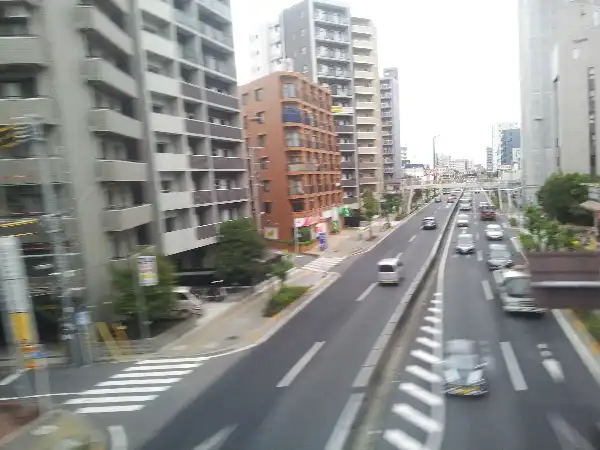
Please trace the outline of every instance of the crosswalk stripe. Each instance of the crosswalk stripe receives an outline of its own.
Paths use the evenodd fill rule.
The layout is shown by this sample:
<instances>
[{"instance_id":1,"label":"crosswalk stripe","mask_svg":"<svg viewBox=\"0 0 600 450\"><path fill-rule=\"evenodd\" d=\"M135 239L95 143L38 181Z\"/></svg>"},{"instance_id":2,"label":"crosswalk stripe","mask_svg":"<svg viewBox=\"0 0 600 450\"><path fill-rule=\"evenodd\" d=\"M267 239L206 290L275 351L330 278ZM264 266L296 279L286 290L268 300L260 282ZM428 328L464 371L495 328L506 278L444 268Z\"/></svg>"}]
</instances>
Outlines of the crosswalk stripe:
<instances>
[{"instance_id":1,"label":"crosswalk stripe","mask_svg":"<svg viewBox=\"0 0 600 450\"><path fill-rule=\"evenodd\" d=\"M129 412L138 411L144 408L144 405L111 405L113 406L89 407L85 407L77 409L74 413L81 414L89 414L106 413L125 412Z\"/></svg>"},{"instance_id":2,"label":"crosswalk stripe","mask_svg":"<svg viewBox=\"0 0 600 450\"><path fill-rule=\"evenodd\" d=\"M345 259L340 257L333 258L321 257L301 267L303 269L318 272L326 272L333 267Z\"/></svg>"},{"instance_id":3,"label":"crosswalk stripe","mask_svg":"<svg viewBox=\"0 0 600 450\"><path fill-rule=\"evenodd\" d=\"M410 354L414 357L419 359L429 364L436 364L440 362L440 359L434 355L428 353L421 350L413 350Z\"/></svg>"},{"instance_id":4,"label":"crosswalk stripe","mask_svg":"<svg viewBox=\"0 0 600 450\"><path fill-rule=\"evenodd\" d=\"M178 371L171 371L157 372L147 373L143 372L125 373L120 373L112 376L111 378L115 379L122 378L142 378L163 377L161 376L172 377L176 376L178 377L182 376L187 375L193 371L191 370L180 370Z\"/></svg>"},{"instance_id":5,"label":"crosswalk stripe","mask_svg":"<svg viewBox=\"0 0 600 450\"><path fill-rule=\"evenodd\" d=\"M438 396L412 383L402 383L398 386L400 390L412 396L422 402L430 406L437 406L442 404L442 399Z\"/></svg>"},{"instance_id":6,"label":"crosswalk stripe","mask_svg":"<svg viewBox=\"0 0 600 450\"><path fill-rule=\"evenodd\" d=\"M141 379L119 380L111 380L97 383L95 386L98 387L121 386L146 385L168 384L172 384L176 383L182 379L180 378L162 378L158 379Z\"/></svg>"},{"instance_id":7,"label":"crosswalk stripe","mask_svg":"<svg viewBox=\"0 0 600 450\"><path fill-rule=\"evenodd\" d=\"M148 366L141 365L137 365L124 369L123 372L147 371L151 371L170 370L193 369L198 367L202 364L198 363L193 364L180 364L158 365L146 365Z\"/></svg>"},{"instance_id":8,"label":"crosswalk stripe","mask_svg":"<svg viewBox=\"0 0 600 450\"><path fill-rule=\"evenodd\" d=\"M150 359L136 362L136 365L155 364L166 364L189 363L194 363L206 361L209 358L205 357L191 357L187 358L163 359Z\"/></svg>"},{"instance_id":9,"label":"crosswalk stripe","mask_svg":"<svg viewBox=\"0 0 600 450\"><path fill-rule=\"evenodd\" d=\"M439 330L429 326L422 326L421 329L422 331L427 332L431 334L436 335L441 333Z\"/></svg>"},{"instance_id":10,"label":"crosswalk stripe","mask_svg":"<svg viewBox=\"0 0 600 450\"><path fill-rule=\"evenodd\" d=\"M148 395L144 396L130 396L108 397L88 397L76 398L68 400L65 404L69 405L88 404L116 403L126 403L147 402L156 399L159 395Z\"/></svg>"},{"instance_id":11,"label":"crosswalk stripe","mask_svg":"<svg viewBox=\"0 0 600 450\"><path fill-rule=\"evenodd\" d=\"M433 340L426 337L418 337L416 340L417 343L427 346L433 349L438 348L442 345L441 344Z\"/></svg>"},{"instance_id":12,"label":"crosswalk stripe","mask_svg":"<svg viewBox=\"0 0 600 450\"><path fill-rule=\"evenodd\" d=\"M393 412L407 421L420 428L428 433L432 433L440 431L441 427L439 423L416 409L407 404L395 404L392 408Z\"/></svg>"},{"instance_id":13,"label":"crosswalk stripe","mask_svg":"<svg viewBox=\"0 0 600 450\"><path fill-rule=\"evenodd\" d=\"M385 430L383 434L383 439L395 447L400 450L425 450L425 447L421 443L410 436L404 432L400 430L394 429L396 430Z\"/></svg>"},{"instance_id":14,"label":"crosswalk stripe","mask_svg":"<svg viewBox=\"0 0 600 450\"><path fill-rule=\"evenodd\" d=\"M80 395L101 395L124 394L133 394L150 393L163 392L169 389L171 386L138 386L140 387L125 388L91 389L80 393Z\"/></svg>"},{"instance_id":15,"label":"crosswalk stripe","mask_svg":"<svg viewBox=\"0 0 600 450\"><path fill-rule=\"evenodd\" d=\"M437 383L442 381L441 377L434 373L423 368L419 366L411 365L406 368L406 372L418 377L430 383Z\"/></svg>"},{"instance_id":16,"label":"crosswalk stripe","mask_svg":"<svg viewBox=\"0 0 600 450\"><path fill-rule=\"evenodd\" d=\"M433 316L428 316L423 320L430 322L434 324L437 324L441 322L441 319L437 317Z\"/></svg>"}]
</instances>

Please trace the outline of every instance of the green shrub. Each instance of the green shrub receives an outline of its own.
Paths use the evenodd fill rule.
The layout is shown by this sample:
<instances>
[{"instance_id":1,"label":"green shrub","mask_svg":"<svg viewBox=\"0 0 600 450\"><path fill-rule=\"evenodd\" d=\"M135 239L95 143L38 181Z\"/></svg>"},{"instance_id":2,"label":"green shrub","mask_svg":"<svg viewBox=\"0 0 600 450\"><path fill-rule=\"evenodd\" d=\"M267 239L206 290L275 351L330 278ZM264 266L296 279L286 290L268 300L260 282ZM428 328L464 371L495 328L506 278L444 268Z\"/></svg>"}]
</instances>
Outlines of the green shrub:
<instances>
[{"instance_id":1,"label":"green shrub","mask_svg":"<svg viewBox=\"0 0 600 450\"><path fill-rule=\"evenodd\" d=\"M509 223L511 227L517 227L518 223L517 224L517 219L514 217L510 217L509 219Z\"/></svg>"},{"instance_id":2,"label":"green shrub","mask_svg":"<svg viewBox=\"0 0 600 450\"><path fill-rule=\"evenodd\" d=\"M305 286L282 286L281 288L269 301L262 314L267 317L271 317L279 313L308 291L309 287Z\"/></svg>"}]
</instances>

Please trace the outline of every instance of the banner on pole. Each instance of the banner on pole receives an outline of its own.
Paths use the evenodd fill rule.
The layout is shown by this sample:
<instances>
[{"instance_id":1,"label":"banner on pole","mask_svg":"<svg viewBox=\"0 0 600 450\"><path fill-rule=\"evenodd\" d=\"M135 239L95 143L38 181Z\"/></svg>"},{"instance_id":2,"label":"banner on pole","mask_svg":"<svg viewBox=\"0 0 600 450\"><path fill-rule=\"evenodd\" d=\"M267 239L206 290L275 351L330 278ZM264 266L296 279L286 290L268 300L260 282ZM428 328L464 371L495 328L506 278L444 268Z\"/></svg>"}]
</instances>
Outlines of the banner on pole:
<instances>
[{"instance_id":1,"label":"banner on pole","mask_svg":"<svg viewBox=\"0 0 600 450\"><path fill-rule=\"evenodd\" d=\"M158 284L158 278L157 269L156 256L138 256L138 277L140 286L154 286Z\"/></svg>"}]
</instances>

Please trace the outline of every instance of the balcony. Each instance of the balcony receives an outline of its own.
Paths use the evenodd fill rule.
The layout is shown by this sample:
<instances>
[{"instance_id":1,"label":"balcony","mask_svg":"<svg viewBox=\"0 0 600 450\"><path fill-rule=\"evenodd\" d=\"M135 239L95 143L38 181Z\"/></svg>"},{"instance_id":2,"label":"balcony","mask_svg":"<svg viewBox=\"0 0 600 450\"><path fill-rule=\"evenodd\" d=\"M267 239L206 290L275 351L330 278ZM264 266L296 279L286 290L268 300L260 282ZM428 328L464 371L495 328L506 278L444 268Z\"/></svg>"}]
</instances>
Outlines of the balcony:
<instances>
[{"instance_id":1,"label":"balcony","mask_svg":"<svg viewBox=\"0 0 600 450\"><path fill-rule=\"evenodd\" d=\"M332 93L332 97L336 97L353 98L353 92L350 90L346 90L338 89L333 92Z\"/></svg>"},{"instance_id":2,"label":"balcony","mask_svg":"<svg viewBox=\"0 0 600 450\"><path fill-rule=\"evenodd\" d=\"M351 23L347 17L332 15L334 14L328 14L323 11L319 11L315 13L315 21L325 23L331 25L339 25L345 27Z\"/></svg>"},{"instance_id":3,"label":"balcony","mask_svg":"<svg viewBox=\"0 0 600 450\"><path fill-rule=\"evenodd\" d=\"M358 199L354 197L344 197L343 202L343 204L348 205L354 204L358 204Z\"/></svg>"},{"instance_id":4,"label":"balcony","mask_svg":"<svg viewBox=\"0 0 600 450\"><path fill-rule=\"evenodd\" d=\"M360 178L360 184L373 184L378 183L378 179L375 177L363 176L361 177Z\"/></svg>"},{"instance_id":5,"label":"balcony","mask_svg":"<svg viewBox=\"0 0 600 450\"><path fill-rule=\"evenodd\" d=\"M218 74L224 75L230 79L235 79L235 70L228 62L218 60L214 58L205 58L203 64L205 68L217 73Z\"/></svg>"},{"instance_id":6,"label":"balcony","mask_svg":"<svg viewBox=\"0 0 600 450\"><path fill-rule=\"evenodd\" d=\"M363 71L357 70L355 71L354 72L354 78L357 79L369 79L371 80L376 78L376 74L374 72L368 71Z\"/></svg>"},{"instance_id":7,"label":"balcony","mask_svg":"<svg viewBox=\"0 0 600 450\"><path fill-rule=\"evenodd\" d=\"M151 51L156 54L171 59L177 59L179 55L176 42L159 35L146 31L141 31L141 41L143 50Z\"/></svg>"},{"instance_id":8,"label":"balcony","mask_svg":"<svg viewBox=\"0 0 600 450\"><path fill-rule=\"evenodd\" d=\"M375 125L379 122L378 121L375 117L369 116L356 116L356 120L357 124L371 125Z\"/></svg>"},{"instance_id":9,"label":"balcony","mask_svg":"<svg viewBox=\"0 0 600 450\"><path fill-rule=\"evenodd\" d=\"M181 91L179 83L176 79L163 75L147 71L145 72L146 84L146 89L149 91L158 93L170 97L179 97Z\"/></svg>"},{"instance_id":10,"label":"balcony","mask_svg":"<svg viewBox=\"0 0 600 450\"><path fill-rule=\"evenodd\" d=\"M379 154L379 148L374 146L363 146L365 147L359 146L358 149L358 153L361 154Z\"/></svg>"},{"instance_id":11,"label":"balcony","mask_svg":"<svg viewBox=\"0 0 600 450\"><path fill-rule=\"evenodd\" d=\"M344 70L337 71L327 70L329 71L323 70L319 70L318 72L318 76L322 78L343 79L351 79L352 77L351 73L348 71L342 71Z\"/></svg>"},{"instance_id":12,"label":"balcony","mask_svg":"<svg viewBox=\"0 0 600 450\"><path fill-rule=\"evenodd\" d=\"M356 187L357 185L356 179L342 179L341 182L341 187Z\"/></svg>"},{"instance_id":13,"label":"balcony","mask_svg":"<svg viewBox=\"0 0 600 450\"><path fill-rule=\"evenodd\" d=\"M225 47L230 50L233 50L233 38L229 35L220 30L217 29L201 22L199 28L200 33L204 36L208 38L215 43L220 47Z\"/></svg>"},{"instance_id":14,"label":"balcony","mask_svg":"<svg viewBox=\"0 0 600 450\"><path fill-rule=\"evenodd\" d=\"M202 121L191 119L185 119L185 128L186 132L193 134L204 135L208 135L208 123Z\"/></svg>"},{"instance_id":15,"label":"balcony","mask_svg":"<svg viewBox=\"0 0 600 450\"><path fill-rule=\"evenodd\" d=\"M98 180L104 182L143 182L148 181L147 164L142 162L137 162L117 160L98 160L96 163L96 175Z\"/></svg>"},{"instance_id":16,"label":"balcony","mask_svg":"<svg viewBox=\"0 0 600 450\"><path fill-rule=\"evenodd\" d=\"M84 78L90 83L99 85L111 91L116 91L129 97L134 98L138 97L136 81L131 76L122 71L112 64L101 58L89 58L84 61L82 70Z\"/></svg>"},{"instance_id":17,"label":"balcony","mask_svg":"<svg viewBox=\"0 0 600 450\"><path fill-rule=\"evenodd\" d=\"M219 0L199 0L199 5L213 12L219 14L223 18L230 22L231 19L231 11L229 6Z\"/></svg>"},{"instance_id":18,"label":"balcony","mask_svg":"<svg viewBox=\"0 0 600 450\"><path fill-rule=\"evenodd\" d=\"M337 125L336 123L335 129L337 134L342 133L354 133L355 129L354 130L354 125Z\"/></svg>"},{"instance_id":19,"label":"balcony","mask_svg":"<svg viewBox=\"0 0 600 450\"><path fill-rule=\"evenodd\" d=\"M345 35L339 35L337 36L333 34L321 33L317 33L316 35L316 39L320 41L328 42L343 43L349 43L350 41L349 37Z\"/></svg>"},{"instance_id":20,"label":"balcony","mask_svg":"<svg viewBox=\"0 0 600 450\"><path fill-rule=\"evenodd\" d=\"M192 207L193 203L192 199L192 195L190 191L183 191L179 192L163 192L159 193L159 206L162 211L172 210L187 209Z\"/></svg>"},{"instance_id":21,"label":"balcony","mask_svg":"<svg viewBox=\"0 0 600 450\"><path fill-rule=\"evenodd\" d=\"M355 144L353 143L340 143L339 146L340 151L355 151Z\"/></svg>"},{"instance_id":22,"label":"balcony","mask_svg":"<svg viewBox=\"0 0 600 450\"><path fill-rule=\"evenodd\" d=\"M288 164L288 172L311 172L318 171L319 169L318 165L313 163L292 163Z\"/></svg>"},{"instance_id":23,"label":"balcony","mask_svg":"<svg viewBox=\"0 0 600 450\"><path fill-rule=\"evenodd\" d=\"M235 157L212 157L213 169L219 170L238 171L243 171L247 170L247 166L245 158Z\"/></svg>"},{"instance_id":24,"label":"balcony","mask_svg":"<svg viewBox=\"0 0 600 450\"><path fill-rule=\"evenodd\" d=\"M374 87L370 86L364 86L356 85L355 83L354 89L357 95L358 94L375 95L375 91Z\"/></svg>"},{"instance_id":25,"label":"balcony","mask_svg":"<svg viewBox=\"0 0 600 450\"><path fill-rule=\"evenodd\" d=\"M380 90L385 91L391 90L392 88L391 84L387 83L381 83L380 86ZM383 94L382 97L383 99ZM391 97L391 94L390 95Z\"/></svg>"},{"instance_id":26,"label":"balcony","mask_svg":"<svg viewBox=\"0 0 600 450\"><path fill-rule=\"evenodd\" d=\"M357 101L355 105L355 107L358 111L358 109L363 109L374 110L376 107L376 103L374 102Z\"/></svg>"},{"instance_id":27,"label":"balcony","mask_svg":"<svg viewBox=\"0 0 600 450\"><path fill-rule=\"evenodd\" d=\"M96 109L89 111L88 116L90 130L97 133L105 133L114 134L140 140L142 137L142 126L140 122L132 118L126 116L116 111L108 109Z\"/></svg>"},{"instance_id":28,"label":"balcony","mask_svg":"<svg viewBox=\"0 0 600 450\"><path fill-rule=\"evenodd\" d=\"M216 91L209 89L205 89L206 102L236 110L240 110L240 103L239 98L228 94L220 93Z\"/></svg>"},{"instance_id":29,"label":"balcony","mask_svg":"<svg viewBox=\"0 0 600 450\"><path fill-rule=\"evenodd\" d=\"M153 16L163 18L170 17L171 13L171 8L169 4L161 0L145 0L140 2L139 6L143 11L148 12Z\"/></svg>"},{"instance_id":30,"label":"balcony","mask_svg":"<svg viewBox=\"0 0 600 450\"><path fill-rule=\"evenodd\" d=\"M210 168L209 163L208 156L204 155L189 155L189 165L192 169L201 170L209 170Z\"/></svg>"},{"instance_id":31,"label":"balcony","mask_svg":"<svg viewBox=\"0 0 600 450\"><path fill-rule=\"evenodd\" d=\"M164 252L167 255L172 255L195 249L198 247L197 240L197 233L195 229L190 227L164 233L162 237Z\"/></svg>"},{"instance_id":32,"label":"balcony","mask_svg":"<svg viewBox=\"0 0 600 450\"><path fill-rule=\"evenodd\" d=\"M42 184L42 179L40 173L40 160L37 158L17 158L13 159L0 159L0 177L3 185L23 185ZM51 158L43 164L47 167L53 182L62 183L69 182L69 173L64 160L61 158Z\"/></svg>"},{"instance_id":33,"label":"balcony","mask_svg":"<svg viewBox=\"0 0 600 450\"><path fill-rule=\"evenodd\" d=\"M376 63L376 59L374 56L370 55L353 55L353 62L355 63L374 64Z\"/></svg>"},{"instance_id":34,"label":"balcony","mask_svg":"<svg viewBox=\"0 0 600 450\"><path fill-rule=\"evenodd\" d=\"M41 118L44 123L53 125L57 124L59 119L58 114L58 109L55 100L50 98L20 98L0 99L0 124L6 124L13 123L16 118L23 117L29 115L35 115Z\"/></svg>"},{"instance_id":35,"label":"balcony","mask_svg":"<svg viewBox=\"0 0 600 450\"><path fill-rule=\"evenodd\" d=\"M47 66L49 63L49 57L44 50L42 39L36 36L0 36L0 66L7 65L18 65Z\"/></svg>"},{"instance_id":36,"label":"balcony","mask_svg":"<svg viewBox=\"0 0 600 450\"><path fill-rule=\"evenodd\" d=\"M352 46L355 48L370 49L374 49L374 43L370 40L363 40L353 39L352 42Z\"/></svg>"},{"instance_id":37,"label":"balcony","mask_svg":"<svg viewBox=\"0 0 600 450\"><path fill-rule=\"evenodd\" d=\"M211 190L199 190L193 192L193 201L194 205L200 205L213 203L212 192Z\"/></svg>"},{"instance_id":38,"label":"balcony","mask_svg":"<svg viewBox=\"0 0 600 450\"><path fill-rule=\"evenodd\" d=\"M127 54L132 56L134 53L134 43L131 37L122 30L95 6L81 5L77 5L75 12L75 24L78 29L82 31L94 34L104 40L109 42L115 47Z\"/></svg>"},{"instance_id":39,"label":"balcony","mask_svg":"<svg viewBox=\"0 0 600 450\"><path fill-rule=\"evenodd\" d=\"M215 239L215 243L218 235L217 226L213 224L211 225L206 225L200 226L196 228L196 239L200 240L209 239Z\"/></svg>"},{"instance_id":40,"label":"balcony","mask_svg":"<svg viewBox=\"0 0 600 450\"><path fill-rule=\"evenodd\" d=\"M356 163L352 161L344 161L340 163L341 170L342 169L352 169L356 168Z\"/></svg>"},{"instance_id":41,"label":"balcony","mask_svg":"<svg viewBox=\"0 0 600 450\"><path fill-rule=\"evenodd\" d=\"M246 188L237 188L233 189L229 189L225 190L221 189L216 190L217 198L217 202L222 203L220 202L225 202L248 201L248 193Z\"/></svg>"},{"instance_id":42,"label":"balcony","mask_svg":"<svg viewBox=\"0 0 600 450\"><path fill-rule=\"evenodd\" d=\"M103 222L105 230L111 232L116 232L128 230L143 225L152 221L152 204L143 204L129 207L122 207L118 209L108 209L103 212Z\"/></svg>"},{"instance_id":43,"label":"balcony","mask_svg":"<svg viewBox=\"0 0 600 450\"><path fill-rule=\"evenodd\" d=\"M326 51L322 51L317 54L317 58L320 59L326 60L343 61L347 61L351 60L349 55L345 53Z\"/></svg>"},{"instance_id":44,"label":"balcony","mask_svg":"<svg viewBox=\"0 0 600 450\"><path fill-rule=\"evenodd\" d=\"M360 161L359 164L359 168L362 169L377 169L381 167L381 165L374 161Z\"/></svg>"},{"instance_id":45,"label":"balcony","mask_svg":"<svg viewBox=\"0 0 600 450\"><path fill-rule=\"evenodd\" d=\"M360 140L374 140L378 138L377 133L373 132L357 132L357 139ZM359 146L360 148L360 144L359 142Z\"/></svg>"},{"instance_id":46,"label":"balcony","mask_svg":"<svg viewBox=\"0 0 600 450\"><path fill-rule=\"evenodd\" d=\"M155 159L155 170L162 172L178 172L185 171L189 170L189 155L181 153L177 154L173 153L156 153L154 157Z\"/></svg>"},{"instance_id":47,"label":"balcony","mask_svg":"<svg viewBox=\"0 0 600 450\"><path fill-rule=\"evenodd\" d=\"M153 131L162 133L171 134L185 134L185 118L168 114L152 113L150 122Z\"/></svg>"},{"instance_id":48,"label":"balcony","mask_svg":"<svg viewBox=\"0 0 600 450\"><path fill-rule=\"evenodd\" d=\"M243 134L242 129L237 127L217 124L211 123L210 126L210 135L214 137L220 137L228 139L241 140L243 139Z\"/></svg>"},{"instance_id":49,"label":"balcony","mask_svg":"<svg viewBox=\"0 0 600 450\"><path fill-rule=\"evenodd\" d=\"M310 192L309 186L305 186L297 185L295 186L289 186L288 191L289 196L299 196L308 195Z\"/></svg>"}]
</instances>

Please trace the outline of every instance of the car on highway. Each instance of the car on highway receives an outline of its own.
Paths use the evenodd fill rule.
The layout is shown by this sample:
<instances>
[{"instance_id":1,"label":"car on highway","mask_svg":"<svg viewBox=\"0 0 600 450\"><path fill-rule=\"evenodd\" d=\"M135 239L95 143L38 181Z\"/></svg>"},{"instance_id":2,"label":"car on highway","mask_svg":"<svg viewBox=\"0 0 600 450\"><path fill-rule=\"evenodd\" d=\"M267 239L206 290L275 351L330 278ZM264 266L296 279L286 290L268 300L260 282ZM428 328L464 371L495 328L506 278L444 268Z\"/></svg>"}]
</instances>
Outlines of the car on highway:
<instances>
[{"instance_id":1,"label":"car on highway","mask_svg":"<svg viewBox=\"0 0 600 450\"><path fill-rule=\"evenodd\" d=\"M486 239L489 241L499 240L503 240L504 235L503 230L501 226L497 224L489 224L488 226L487 224L485 231Z\"/></svg>"},{"instance_id":2,"label":"car on highway","mask_svg":"<svg viewBox=\"0 0 600 450\"><path fill-rule=\"evenodd\" d=\"M490 271L493 271L499 269L510 268L514 266L514 262L512 260L512 254L506 245L502 244L490 244L489 248L487 264Z\"/></svg>"},{"instance_id":3,"label":"car on highway","mask_svg":"<svg viewBox=\"0 0 600 450\"><path fill-rule=\"evenodd\" d=\"M487 364L482 357L476 342L468 339L454 339L446 343L444 362L444 392L448 395L477 396L486 394L488 391L488 384L486 378L486 370Z\"/></svg>"},{"instance_id":4,"label":"car on highway","mask_svg":"<svg viewBox=\"0 0 600 450\"><path fill-rule=\"evenodd\" d=\"M478 207L478 211L480 211L480 212L484 209L489 206L491 206L488 202L482 201L484 202L479 202Z\"/></svg>"},{"instance_id":5,"label":"car on highway","mask_svg":"<svg viewBox=\"0 0 600 450\"><path fill-rule=\"evenodd\" d=\"M383 259L378 263L378 282L381 284L393 284L398 285L403 277L404 279L404 267L402 261L398 258L389 258Z\"/></svg>"},{"instance_id":6,"label":"car on highway","mask_svg":"<svg viewBox=\"0 0 600 450\"><path fill-rule=\"evenodd\" d=\"M425 217L422 221L422 226L420 227L424 230L433 230L437 229L437 223L435 218L430 216L429 217Z\"/></svg>"},{"instance_id":7,"label":"car on highway","mask_svg":"<svg viewBox=\"0 0 600 450\"><path fill-rule=\"evenodd\" d=\"M465 214L459 214L457 217L457 227L461 227L460 228L469 226L469 216Z\"/></svg>"},{"instance_id":8,"label":"car on highway","mask_svg":"<svg viewBox=\"0 0 600 450\"><path fill-rule=\"evenodd\" d=\"M457 239L456 251L460 254L472 254L475 250L475 245L473 235L465 232L460 234Z\"/></svg>"},{"instance_id":9,"label":"car on highway","mask_svg":"<svg viewBox=\"0 0 600 450\"><path fill-rule=\"evenodd\" d=\"M472 209L472 204L470 200L460 199L459 206L459 210L462 211L471 211Z\"/></svg>"},{"instance_id":10,"label":"car on highway","mask_svg":"<svg viewBox=\"0 0 600 450\"><path fill-rule=\"evenodd\" d=\"M442 197L438 195L438 196L435 197L435 203L441 203L442 201Z\"/></svg>"}]
</instances>

